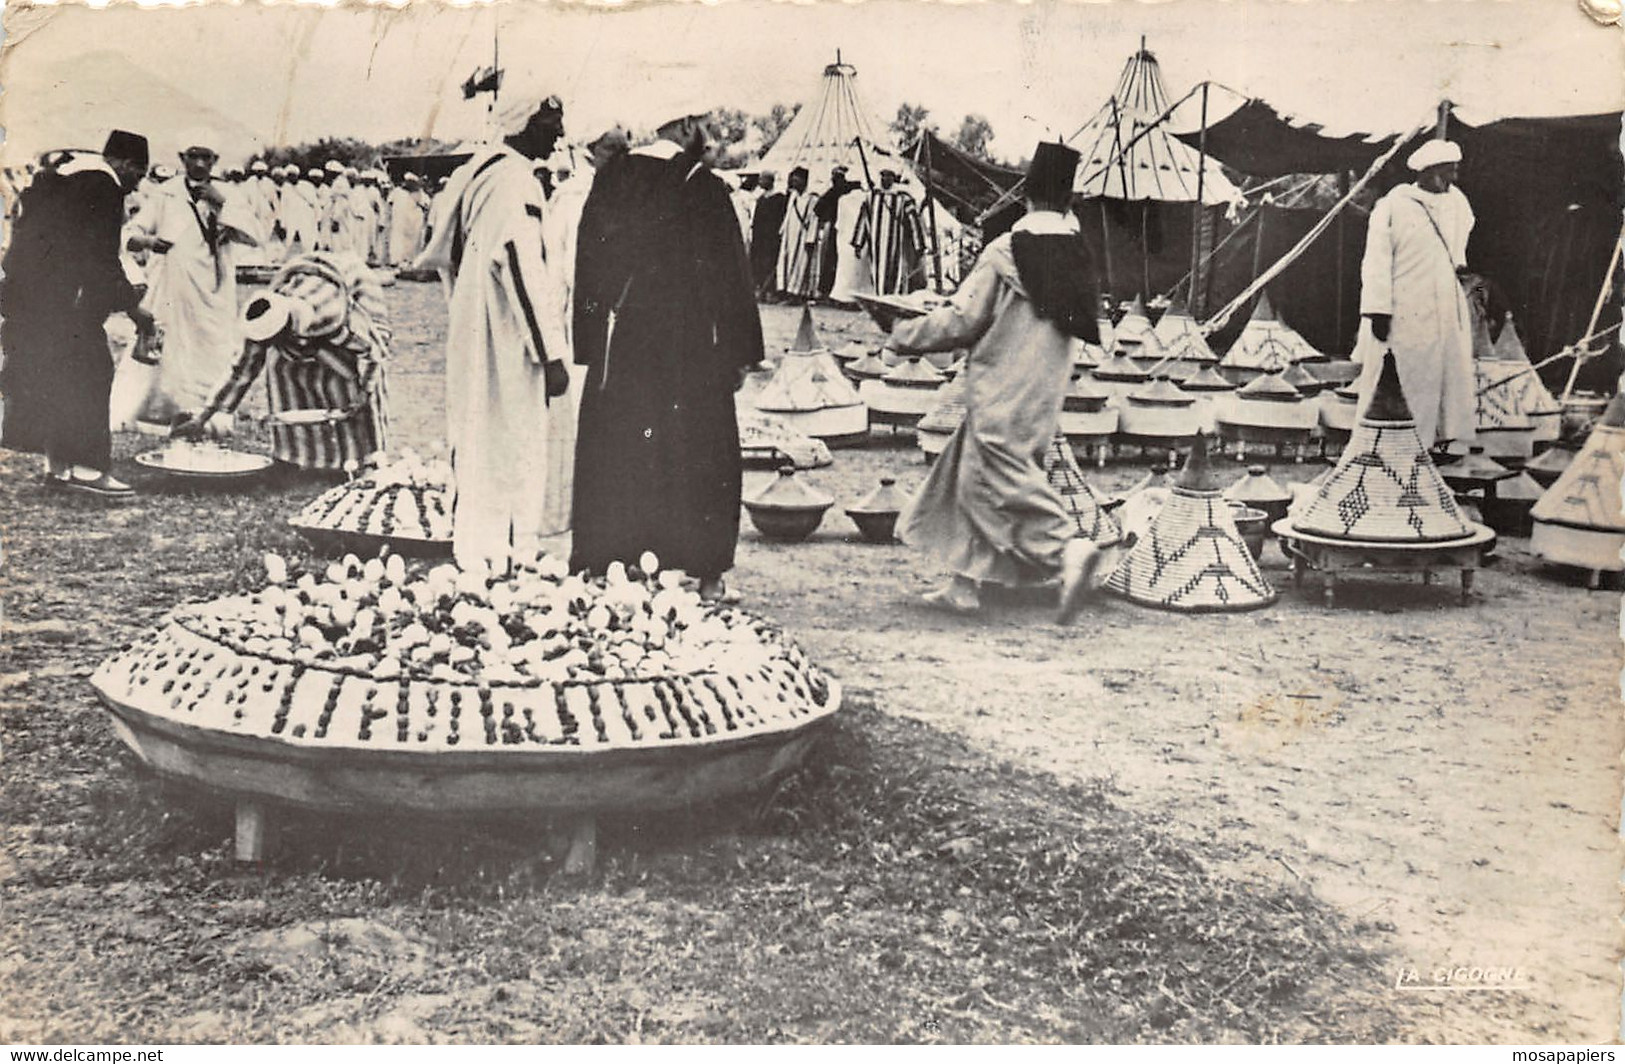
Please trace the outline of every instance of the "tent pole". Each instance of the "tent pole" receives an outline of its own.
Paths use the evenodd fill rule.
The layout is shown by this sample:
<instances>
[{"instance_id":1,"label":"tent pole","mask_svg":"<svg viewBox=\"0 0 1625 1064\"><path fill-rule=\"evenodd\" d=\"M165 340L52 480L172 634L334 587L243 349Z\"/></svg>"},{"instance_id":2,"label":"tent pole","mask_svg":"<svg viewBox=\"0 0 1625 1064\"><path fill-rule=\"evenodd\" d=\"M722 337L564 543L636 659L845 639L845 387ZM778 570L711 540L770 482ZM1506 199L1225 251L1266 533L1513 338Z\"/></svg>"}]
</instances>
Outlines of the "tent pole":
<instances>
[{"instance_id":1,"label":"tent pole","mask_svg":"<svg viewBox=\"0 0 1625 1064\"><path fill-rule=\"evenodd\" d=\"M935 208L935 198L934 187L931 176L930 145L926 134L921 136L916 152L916 166L922 172L925 184L927 217L931 228L932 250L934 265L935 291L941 295L943 291L942 260ZM923 156L925 165L919 166L919 159Z\"/></svg>"},{"instance_id":2,"label":"tent pole","mask_svg":"<svg viewBox=\"0 0 1625 1064\"><path fill-rule=\"evenodd\" d=\"M1099 202L1102 227L1102 245L1108 293L1113 293L1115 298L1115 287L1113 279L1112 262L1110 243L1111 234L1105 199L1101 198Z\"/></svg>"},{"instance_id":3,"label":"tent pole","mask_svg":"<svg viewBox=\"0 0 1625 1064\"><path fill-rule=\"evenodd\" d=\"M1205 156L1209 94L1209 86L1205 81L1202 87L1202 97L1197 192L1192 214L1192 263L1188 295L1188 308L1194 315L1196 311L1197 295L1199 282L1201 237L1204 203Z\"/></svg>"},{"instance_id":4,"label":"tent pole","mask_svg":"<svg viewBox=\"0 0 1625 1064\"><path fill-rule=\"evenodd\" d=\"M1142 264L1142 287L1141 291L1146 299L1152 298L1149 267L1149 213L1152 200L1142 200L1141 252Z\"/></svg>"},{"instance_id":5,"label":"tent pole","mask_svg":"<svg viewBox=\"0 0 1625 1064\"><path fill-rule=\"evenodd\" d=\"M1339 353L1343 352L1344 304L1345 247L1346 239L1346 216L1340 211L1337 222L1336 247L1336 279L1335 300L1336 312L1334 334ZM1339 199L1348 194L1348 171L1339 171L1338 178Z\"/></svg>"},{"instance_id":6,"label":"tent pole","mask_svg":"<svg viewBox=\"0 0 1625 1064\"><path fill-rule=\"evenodd\" d=\"M1597 299L1590 320L1583 336L1587 338L1592 337L1611 288L1615 270L1625 246L1625 232L1622 232L1615 244L1608 265L1601 282ZM1563 392L1560 401L1565 403L1571 398L1580 366L1585 359L1585 352L1576 351L1576 356Z\"/></svg>"},{"instance_id":7,"label":"tent pole","mask_svg":"<svg viewBox=\"0 0 1625 1064\"><path fill-rule=\"evenodd\" d=\"M1438 107L1438 118L1435 133L1435 139L1446 139L1449 120L1453 106L1450 100L1442 99Z\"/></svg>"}]
</instances>

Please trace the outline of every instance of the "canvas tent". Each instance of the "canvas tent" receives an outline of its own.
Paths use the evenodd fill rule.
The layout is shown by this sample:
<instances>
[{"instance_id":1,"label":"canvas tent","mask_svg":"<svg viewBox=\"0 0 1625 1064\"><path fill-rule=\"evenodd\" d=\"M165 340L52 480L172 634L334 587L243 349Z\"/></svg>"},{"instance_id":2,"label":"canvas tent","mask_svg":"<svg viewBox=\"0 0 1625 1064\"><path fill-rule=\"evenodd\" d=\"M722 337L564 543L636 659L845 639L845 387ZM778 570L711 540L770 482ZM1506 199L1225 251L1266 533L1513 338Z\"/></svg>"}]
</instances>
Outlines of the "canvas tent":
<instances>
[{"instance_id":1,"label":"canvas tent","mask_svg":"<svg viewBox=\"0 0 1625 1064\"><path fill-rule=\"evenodd\" d=\"M827 186L832 168L845 165L851 178L862 183L866 165L872 174L883 164L899 169L898 155L891 146L887 125L872 115L858 92L856 67L842 62L838 52L836 62L825 67L818 87L764 157L751 169L761 172L775 172L781 181L795 166L808 168L811 188Z\"/></svg>"}]
</instances>

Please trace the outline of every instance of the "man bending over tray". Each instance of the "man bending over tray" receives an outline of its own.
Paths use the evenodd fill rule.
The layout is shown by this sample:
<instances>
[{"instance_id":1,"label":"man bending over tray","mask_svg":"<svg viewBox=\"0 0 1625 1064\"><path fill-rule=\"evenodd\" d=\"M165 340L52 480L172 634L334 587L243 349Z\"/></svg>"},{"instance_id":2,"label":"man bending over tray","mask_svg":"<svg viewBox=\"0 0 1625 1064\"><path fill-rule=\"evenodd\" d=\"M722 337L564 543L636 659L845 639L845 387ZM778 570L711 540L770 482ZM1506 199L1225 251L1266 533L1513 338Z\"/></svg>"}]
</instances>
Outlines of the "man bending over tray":
<instances>
[{"instance_id":1,"label":"man bending over tray","mask_svg":"<svg viewBox=\"0 0 1625 1064\"><path fill-rule=\"evenodd\" d=\"M382 292L372 274L357 257L313 253L296 257L279 270L265 294L252 298L243 310L241 328L247 338L230 378L207 405L174 429L174 436L201 437L210 418L219 411L235 412L262 369L266 376L275 460L298 468L318 470L352 470L385 446L386 418L383 365L387 359L390 332Z\"/></svg>"},{"instance_id":2,"label":"man bending over tray","mask_svg":"<svg viewBox=\"0 0 1625 1064\"><path fill-rule=\"evenodd\" d=\"M951 302L924 317L894 324L889 345L903 354L943 351L973 344L965 368L967 413L899 522L898 537L942 562L953 574L947 585L926 597L928 606L969 615L980 610L980 584L1019 586L1061 580L1061 622L1071 619L1100 559L1092 542L1082 538L1043 470L1040 458L1055 437L1072 367L1071 339L1098 343L1097 290L1091 257L1069 205L1079 153L1061 144L1040 143L1026 177L1028 211L1011 232L990 243Z\"/></svg>"}]
</instances>

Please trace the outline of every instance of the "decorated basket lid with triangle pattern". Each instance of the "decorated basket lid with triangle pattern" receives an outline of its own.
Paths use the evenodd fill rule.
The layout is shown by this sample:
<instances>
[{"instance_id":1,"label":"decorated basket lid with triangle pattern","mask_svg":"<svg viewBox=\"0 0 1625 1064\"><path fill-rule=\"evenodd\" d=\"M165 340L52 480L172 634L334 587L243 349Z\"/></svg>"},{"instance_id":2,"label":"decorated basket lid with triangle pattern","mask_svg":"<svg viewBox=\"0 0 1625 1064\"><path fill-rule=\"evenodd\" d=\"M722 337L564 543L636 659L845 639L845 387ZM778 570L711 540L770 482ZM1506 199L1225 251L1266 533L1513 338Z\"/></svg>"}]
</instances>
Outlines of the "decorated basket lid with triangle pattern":
<instances>
[{"instance_id":1,"label":"decorated basket lid with triangle pattern","mask_svg":"<svg viewBox=\"0 0 1625 1064\"><path fill-rule=\"evenodd\" d=\"M1142 297L1137 295L1122 319L1116 325L1114 331L1114 346L1119 348L1140 346L1148 343L1156 344L1155 333Z\"/></svg>"},{"instance_id":2,"label":"decorated basket lid with triangle pattern","mask_svg":"<svg viewBox=\"0 0 1625 1064\"><path fill-rule=\"evenodd\" d=\"M1621 480L1625 473L1625 392L1614 397L1601 418L1593 427L1585 445L1531 510L1535 521L1597 531L1625 532L1625 516L1622 512Z\"/></svg>"},{"instance_id":3,"label":"decorated basket lid with triangle pattern","mask_svg":"<svg viewBox=\"0 0 1625 1064\"><path fill-rule=\"evenodd\" d=\"M1267 371L1282 370L1296 362L1310 360L1321 361L1326 357L1310 345L1294 330L1278 319L1267 294L1262 294L1251 317L1221 362L1227 368L1261 369Z\"/></svg>"},{"instance_id":4,"label":"decorated basket lid with triangle pattern","mask_svg":"<svg viewBox=\"0 0 1625 1064\"><path fill-rule=\"evenodd\" d=\"M825 351L799 355L787 355L781 361L752 404L758 409L774 413L804 412L861 405L861 401L854 386L843 374L831 353Z\"/></svg>"},{"instance_id":5,"label":"decorated basket lid with triangle pattern","mask_svg":"<svg viewBox=\"0 0 1625 1064\"><path fill-rule=\"evenodd\" d=\"M1454 494L1442 479L1420 437L1402 391L1393 353L1387 352L1366 415L1357 421L1339 461L1304 504L1293 507L1292 529L1313 536L1359 543L1431 543L1470 538L1475 532L1457 506Z\"/></svg>"},{"instance_id":6,"label":"decorated basket lid with triangle pattern","mask_svg":"<svg viewBox=\"0 0 1625 1064\"><path fill-rule=\"evenodd\" d=\"M1208 466L1206 436L1198 435L1196 445L1174 484L1168 498L1146 532L1125 556L1106 582L1106 587L1131 601L1162 609L1191 612L1227 612L1254 609L1272 603L1277 597L1236 529L1231 509Z\"/></svg>"},{"instance_id":7,"label":"decorated basket lid with triangle pattern","mask_svg":"<svg viewBox=\"0 0 1625 1064\"><path fill-rule=\"evenodd\" d=\"M1169 358L1202 363L1217 362L1218 358L1182 300L1175 300L1156 327L1155 331L1165 353Z\"/></svg>"},{"instance_id":8,"label":"decorated basket lid with triangle pattern","mask_svg":"<svg viewBox=\"0 0 1625 1064\"><path fill-rule=\"evenodd\" d=\"M1056 434L1045 454L1044 471L1051 488L1055 490L1076 527L1079 534L1101 546L1115 545L1121 538L1121 529L1115 517L1104 509L1101 499L1088 484L1064 435Z\"/></svg>"}]
</instances>

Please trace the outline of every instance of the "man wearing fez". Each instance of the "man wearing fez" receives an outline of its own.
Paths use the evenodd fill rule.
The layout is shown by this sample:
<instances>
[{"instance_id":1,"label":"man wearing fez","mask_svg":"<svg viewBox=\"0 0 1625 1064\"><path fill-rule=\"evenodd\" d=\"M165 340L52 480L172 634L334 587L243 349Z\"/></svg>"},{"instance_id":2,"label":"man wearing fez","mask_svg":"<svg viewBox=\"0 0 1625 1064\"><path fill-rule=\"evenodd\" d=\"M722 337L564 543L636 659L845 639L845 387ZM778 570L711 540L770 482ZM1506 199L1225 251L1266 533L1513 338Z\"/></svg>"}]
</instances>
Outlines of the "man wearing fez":
<instances>
[{"instance_id":1,"label":"man wearing fez","mask_svg":"<svg viewBox=\"0 0 1625 1064\"><path fill-rule=\"evenodd\" d=\"M1061 581L1061 621L1071 619L1100 559L1092 542L1077 536L1077 528L1041 467L1042 454L1055 436L1072 368L1072 339L1098 344L1098 290L1089 249L1069 208L1079 152L1058 143L1040 143L1024 180L1029 210L1010 232L988 244L951 302L920 318L896 323L889 345L904 354L971 348L964 370L966 415L898 523L899 538L934 558L951 572L949 583L925 598L929 606L967 615L979 611L981 585L1021 586Z\"/></svg>"},{"instance_id":2,"label":"man wearing fez","mask_svg":"<svg viewBox=\"0 0 1625 1064\"><path fill-rule=\"evenodd\" d=\"M658 130L659 140L614 162L597 175L582 215L575 285L575 356L588 370L582 396L576 462L572 568L602 572L614 560L636 565L644 551L653 551L663 567L685 570L699 579L703 597L724 598L723 574L733 566L740 510L741 472L734 394L764 349L747 256L727 187L702 161L708 133L700 108L676 111Z\"/></svg>"},{"instance_id":3,"label":"man wearing fez","mask_svg":"<svg viewBox=\"0 0 1625 1064\"><path fill-rule=\"evenodd\" d=\"M46 455L46 485L109 498L129 497L131 488L110 475L109 397L115 371L103 323L110 313L123 312L149 337L154 331L153 317L139 306L140 295L128 280L120 258L125 196L136 188L148 166L148 143L141 135L115 130L108 138L102 154L73 153L52 172L42 171L20 198L20 210L4 261L0 292L0 349L0 393L4 399L0 436L7 447Z\"/></svg>"},{"instance_id":4,"label":"man wearing fez","mask_svg":"<svg viewBox=\"0 0 1625 1064\"><path fill-rule=\"evenodd\" d=\"M502 141L480 147L449 178L428 244L415 267L438 270L449 293L446 359L446 413L453 474L453 551L463 569L508 571L513 561L534 558L542 539L568 528L568 508L559 470L568 471L574 458L567 443L560 445L558 419L567 419L572 406L560 400L568 388L567 345L554 278L544 253L545 195L534 173L535 162L550 156L563 131L563 103L551 96L539 102L523 99L500 116Z\"/></svg>"},{"instance_id":5,"label":"man wearing fez","mask_svg":"<svg viewBox=\"0 0 1625 1064\"><path fill-rule=\"evenodd\" d=\"M147 299L165 335L154 394L150 399L143 419L170 426L203 408L230 374L240 350L237 322L236 245L257 246L257 225L238 188L214 179L212 170L218 158L205 133L191 136L180 154L185 170L183 180L163 186L165 194L155 195L135 220L135 232L128 242L129 250L149 252L150 293Z\"/></svg>"},{"instance_id":6,"label":"man wearing fez","mask_svg":"<svg viewBox=\"0 0 1625 1064\"><path fill-rule=\"evenodd\" d=\"M1399 185L1378 201L1372 210L1361 272L1361 314L1365 321L1353 358L1362 365L1359 412L1363 415L1375 389L1385 351L1393 350L1403 389L1424 447L1476 437L1475 371L1472 359L1472 319L1458 276L1466 271L1466 249L1475 218L1465 195L1454 186L1461 157L1459 145L1436 138L1409 155L1407 166L1419 175L1416 181Z\"/></svg>"}]
</instances>

